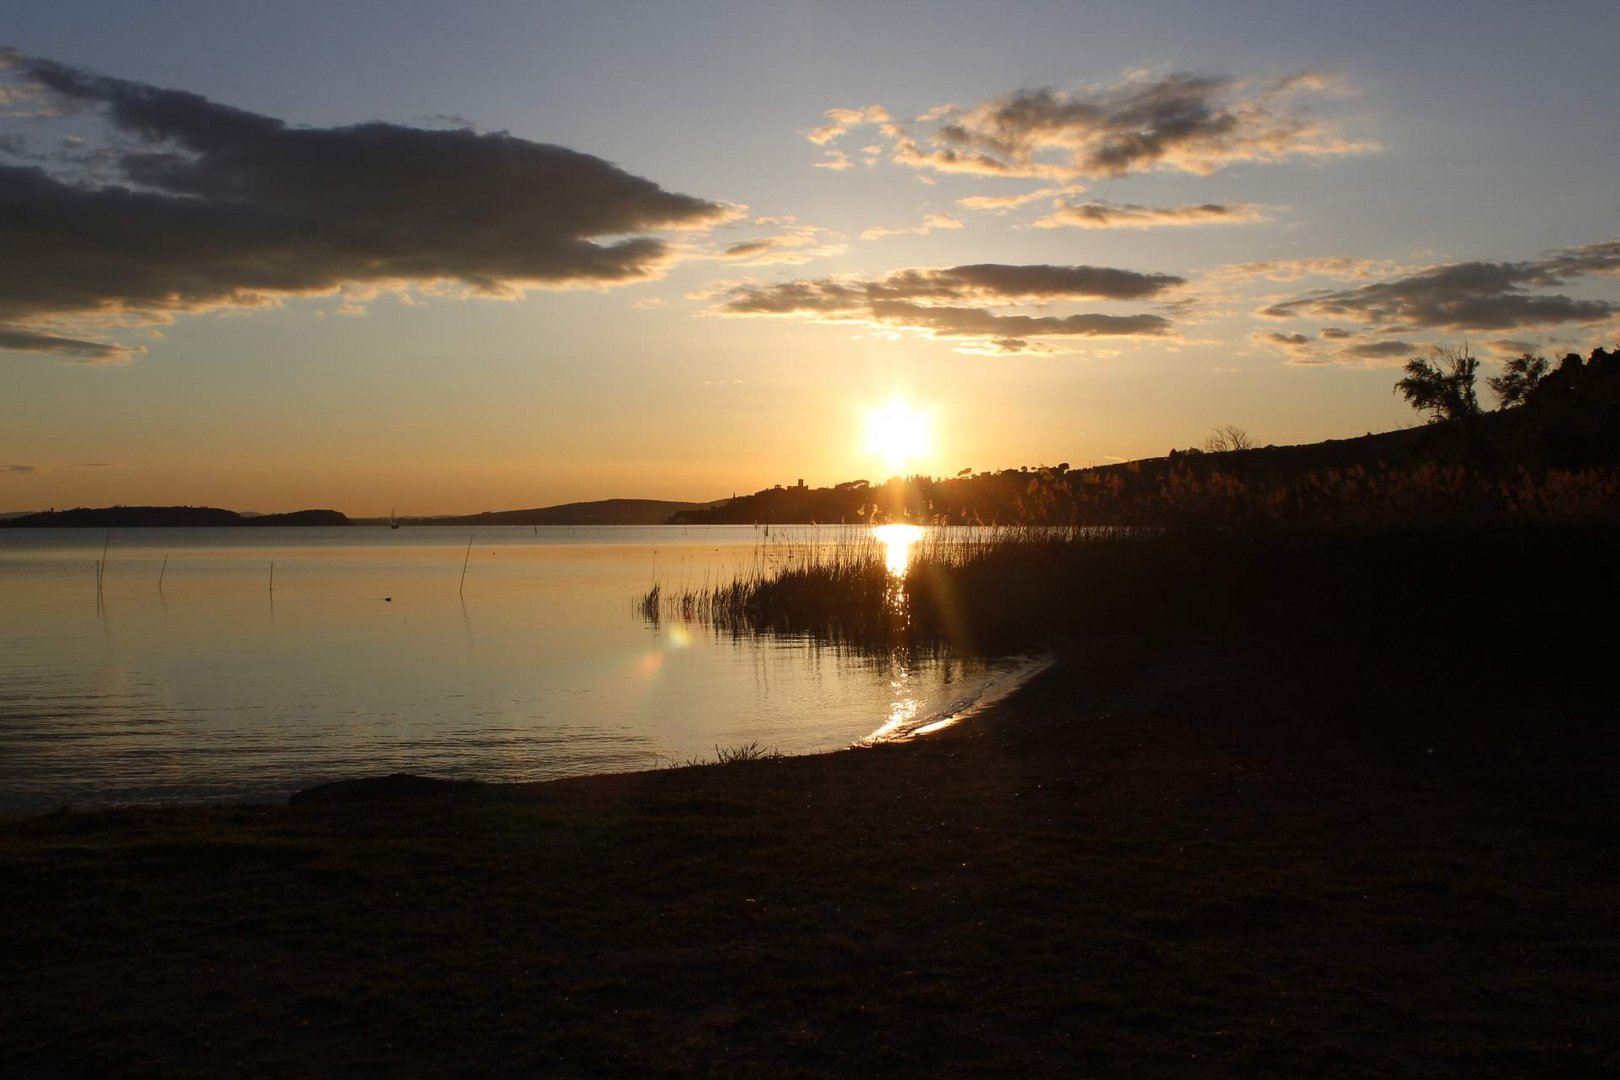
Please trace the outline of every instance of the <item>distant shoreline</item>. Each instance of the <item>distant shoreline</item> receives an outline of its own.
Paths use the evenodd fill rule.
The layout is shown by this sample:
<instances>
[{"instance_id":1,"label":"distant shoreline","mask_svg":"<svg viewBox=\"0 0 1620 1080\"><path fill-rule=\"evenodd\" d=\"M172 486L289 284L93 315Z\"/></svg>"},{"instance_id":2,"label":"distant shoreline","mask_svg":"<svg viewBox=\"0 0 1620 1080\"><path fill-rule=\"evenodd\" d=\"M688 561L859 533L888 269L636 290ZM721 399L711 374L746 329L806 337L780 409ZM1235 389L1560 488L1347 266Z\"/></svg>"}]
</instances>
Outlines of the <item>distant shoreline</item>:
<instances>
[{"instance_id":1,"label":"distant shoreline","mask_svg":"<svg viewBox=\"0 0 1620 1080\"><path fill-rule=\"evenodd\" d=\"M118 506L106 508L78 508L62 511L44 511L0 520L0 528L100 528L167 527L210 528L225 527L346 527L354 524L347 516L336 510L316 509L261 515L248 515L214 507L174 507Z\"/></svg>"},{"instance_id":2,"label":"distant shoreline","mask_svg":"<svg viewBox=\"0 0 1620 1080\"><path fill-rule=\"evenodd\" d=\"M314 509L272 514L251 514L213 507L165 506L121 506L24 513L0 519L0 528L238 527L294 526L305 527L347 527L361 525L441 526L445 527L663 525L678 513L703 509L712 504L634 499L611 499L530 509L430 517L394 517L352 518L337 510Z\"/></svg>"}]
</instances>

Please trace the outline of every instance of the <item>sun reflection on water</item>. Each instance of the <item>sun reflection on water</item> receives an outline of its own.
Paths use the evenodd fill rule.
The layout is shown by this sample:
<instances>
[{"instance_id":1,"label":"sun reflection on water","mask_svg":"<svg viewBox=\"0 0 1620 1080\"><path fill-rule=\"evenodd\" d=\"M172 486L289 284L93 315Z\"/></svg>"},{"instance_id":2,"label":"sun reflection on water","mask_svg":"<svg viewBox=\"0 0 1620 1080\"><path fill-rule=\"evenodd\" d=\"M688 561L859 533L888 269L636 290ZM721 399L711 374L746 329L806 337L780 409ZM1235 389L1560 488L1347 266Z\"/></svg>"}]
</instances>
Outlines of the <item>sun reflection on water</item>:
<instances>
[{"instance_id":1,"label":"sun reflection on water","mask_svg":"<svg viewBox=\"0 0 1620 1080\"><path fill-rule=\"evenodd\" d=\"M923 528L908 524L888 524L873 528L873 535L885 547L885 565L892 578L904 578L909 567L912 548L923 535Z\"/></svg>"}]
</instances>

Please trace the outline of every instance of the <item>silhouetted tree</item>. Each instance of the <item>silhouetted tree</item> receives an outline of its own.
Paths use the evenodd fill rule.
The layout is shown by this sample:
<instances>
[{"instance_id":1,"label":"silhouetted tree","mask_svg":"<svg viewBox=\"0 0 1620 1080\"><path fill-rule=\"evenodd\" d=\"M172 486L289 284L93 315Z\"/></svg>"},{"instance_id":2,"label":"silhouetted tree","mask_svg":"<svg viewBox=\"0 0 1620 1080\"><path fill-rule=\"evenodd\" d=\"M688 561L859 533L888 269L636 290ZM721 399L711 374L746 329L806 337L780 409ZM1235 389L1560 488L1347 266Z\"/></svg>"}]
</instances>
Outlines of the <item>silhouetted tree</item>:
<instances>
[{"instance_id":1,"label":"silhouetted tree","mask_svg":"<svg viewBox=\"0 0 1620 1080\"><path fill-rule=\"evenodd\" d=\"M1527 352L1506 362L1504 374L1488 378L1487 383L1498 399L1500 408L1505 409L1523 404L1531 392L1535 390L1548 373L1549 363L1544 357L1534 356Z\"/></svg>"},{"instance_id":2,"label":"silhouetted tree","mask_svg":"<svg viewBox=\"0 0 1620 1080\"><path fill-rule=\"evenodd\" d=\"M1227 424L1212 429L1212 434L1204 441L1204 450L1211 452L1222 452L1252 449L1255 445L1254 441L1244 429L1235 425Z\"/></svg>"},{"instance_id":3,"label":"silhouetted tree","mask_svg":"<svg viewBox=\"0 0 1620 1080\"><path fill-rule=\"evenodd\" d=\"M1478 360L1469 354L1466 347L1458 348L1443 346L1434 348L1429 359L1413 357L1404 366L1405 376L1394 385L1394 391L1402 394L1413 407L1427 416L1430 422L1476 416L1480 411L1475 390Z\"/></svg>"}]
</instances>

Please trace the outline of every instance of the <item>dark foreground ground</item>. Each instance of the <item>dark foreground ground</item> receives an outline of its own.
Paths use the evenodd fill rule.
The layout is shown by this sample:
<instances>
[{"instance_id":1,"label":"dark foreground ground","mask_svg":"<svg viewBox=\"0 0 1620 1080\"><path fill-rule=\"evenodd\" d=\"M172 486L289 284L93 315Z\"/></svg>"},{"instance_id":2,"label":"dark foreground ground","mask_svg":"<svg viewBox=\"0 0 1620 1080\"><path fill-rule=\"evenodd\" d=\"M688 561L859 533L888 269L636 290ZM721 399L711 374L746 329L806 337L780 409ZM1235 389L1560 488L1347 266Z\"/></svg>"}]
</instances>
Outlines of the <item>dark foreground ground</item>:
<instances>
[{"instance_id":1,"label":"dark foreground ground","mask_svg":"<svg viewBox=\"0 0 1620 1080\"><path fill-rule=\"evenodd\" d=\"M363 784L290 806L55 815L0 825L0 1076L74 1075L987 1076L1613 1075L1620 1070L1620 845L1613 694L1563 683L1358 655L1145 648L1121 642L1083 648L994 713L910 746L505 788L410 790Z\"/></svg>"}]
</instances>

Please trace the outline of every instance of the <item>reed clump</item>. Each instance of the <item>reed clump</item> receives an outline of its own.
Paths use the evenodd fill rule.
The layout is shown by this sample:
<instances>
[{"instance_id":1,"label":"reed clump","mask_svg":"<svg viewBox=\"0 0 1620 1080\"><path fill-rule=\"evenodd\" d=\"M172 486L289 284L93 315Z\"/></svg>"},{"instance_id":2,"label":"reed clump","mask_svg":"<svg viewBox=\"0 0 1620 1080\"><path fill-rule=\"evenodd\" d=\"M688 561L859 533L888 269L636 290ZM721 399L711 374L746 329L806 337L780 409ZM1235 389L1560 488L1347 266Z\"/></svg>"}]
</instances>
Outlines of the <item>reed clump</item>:
<instances>
[{"instance_id":1,"label":"reed clump","mask_svg":"<svg viewBox=\"0 0 1620 1080\"><path fill-rule=\"evenodd\" d=\"M1002 655L1027 650L1066 636L1133 634L1156 638L1304 640L1483 651L1520 657L1600 644L1575 628L1620 596L1620 531L1603 525L1461 518L1440 523L1278 528L1103 529L1037 526L929 529L909 550L903 569L870 531L836 544L760 553L753 565L731 581L680 591L653 589L640 600L644 612L710 625L721 632L805 637L865 651L941 648L965 655Z\"/></svg>"}]
</instances>

